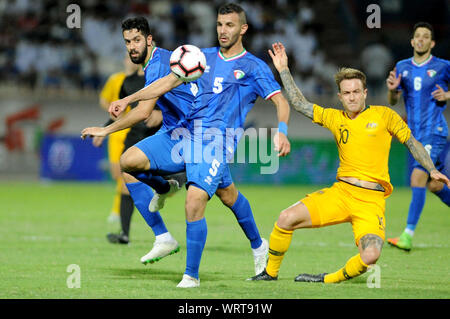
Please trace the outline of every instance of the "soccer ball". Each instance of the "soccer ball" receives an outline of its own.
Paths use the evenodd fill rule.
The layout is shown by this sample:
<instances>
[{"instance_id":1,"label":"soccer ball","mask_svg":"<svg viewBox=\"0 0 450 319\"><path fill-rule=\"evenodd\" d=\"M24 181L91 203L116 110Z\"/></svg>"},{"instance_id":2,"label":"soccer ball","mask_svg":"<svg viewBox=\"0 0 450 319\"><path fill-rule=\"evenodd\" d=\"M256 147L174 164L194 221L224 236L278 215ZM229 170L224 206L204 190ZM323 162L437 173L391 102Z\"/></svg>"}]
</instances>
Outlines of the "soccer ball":
<instances>
[{"instance_id":1,"label":"soccer ball","mask_svg":"<svg viewBox=\"0 0 450 319\"><path fill-rule=\"evenodd\" d=\"M201 50L197 47L193 45L182 45L174 50L170 57L170 66L171 70L181 81L185 82L189 82L193 81L197 79L203 74L206 67L206 60L205 56Z\"/></svg>"}]
</instances>

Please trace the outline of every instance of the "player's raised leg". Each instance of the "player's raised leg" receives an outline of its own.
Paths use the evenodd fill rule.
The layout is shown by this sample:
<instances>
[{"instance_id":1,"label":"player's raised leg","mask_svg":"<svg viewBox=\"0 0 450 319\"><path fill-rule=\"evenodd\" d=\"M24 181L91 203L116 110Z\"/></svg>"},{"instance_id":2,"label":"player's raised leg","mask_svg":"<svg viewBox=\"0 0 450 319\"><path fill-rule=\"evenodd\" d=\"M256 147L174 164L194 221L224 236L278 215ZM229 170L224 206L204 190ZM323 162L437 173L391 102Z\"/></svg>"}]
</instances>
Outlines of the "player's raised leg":
<instances>
[{"instance_id":1,"label":"player's raised leg","mask_svg":"<svg viewBox=\"0 0 450 319\"><path fill-rule=\"evenodd\" d=\"M133 176L137 179L151 187L158 193L166 193L171 190L171 184L166 180L160 176L152 174L150 170L151 166L150 161L145 153L138 146L133 146L126 151L122 156L120 161L121 169L125 172ZM179 184L176 182L177 186Z\"/></svg>"},{"instance_id":2,"label":"player's raised leg","mask_svg":"<svg viewBox=\"0 0 450 319\"><path fill-rule=\"evenodd\" d=\"M153 192L150 186L140 181L130 174L124 171L123 177L135 205L147 223L151 228L155 235L155 242L151 251L140 259L143 264L152 263L159 260L164 257L179 251L179 246L177 242L168 231L159 212L152 213L148 211L148 207L149 203L153 197ZM122 156L121 160L122 170L134 171L141 170L143 171L148 170L150 166L150 162L146 155L138 147L130 147Z\"/></svg>"},{"instance_id":3,"label":"player's raised leg","mask_svg":"<svg viewBox=\"0 0 450 319\"><path fill-rule=\"evenodd\" d=\"M267 260L268 248L268 243L266 239L261 238L260 234L255 221L250 204L246 197L236 189L234 182L229 185L222 188L219 187L216 193L224 205L231 209L244 233L249 240L252 249L254 261L255 275L261 273L265 268Z\"/></svg>"},{"instance_id":4,"label":"player's raised leg","mask_svg":"<svg viewBox=\"0 0 450 319\"><path fill-rule=\"evenodd\" d=\"M430 181L428 184L428 190L429 190L433 193L440 198L443 203L450 207L450 189L448 186L441 182L435 181Z\"/></svg>"},{"instance_id":5,"label":"player's raised leg","mask_svg":"<svg viewBox=\"0 0 450 319\"><path fill-rule=\"evenodd\" d=\"M248 280L258 281L263 280L267 281L272 280L277 280L278 274L283 258L289 247L292 239L293 231L300 228L309 228L312 224L311 218L307 207L301 202L297 202L297 203L282 211L271 233L269 243L269 256L267 265L264 271Z\"/></svg>"}]
</instances>

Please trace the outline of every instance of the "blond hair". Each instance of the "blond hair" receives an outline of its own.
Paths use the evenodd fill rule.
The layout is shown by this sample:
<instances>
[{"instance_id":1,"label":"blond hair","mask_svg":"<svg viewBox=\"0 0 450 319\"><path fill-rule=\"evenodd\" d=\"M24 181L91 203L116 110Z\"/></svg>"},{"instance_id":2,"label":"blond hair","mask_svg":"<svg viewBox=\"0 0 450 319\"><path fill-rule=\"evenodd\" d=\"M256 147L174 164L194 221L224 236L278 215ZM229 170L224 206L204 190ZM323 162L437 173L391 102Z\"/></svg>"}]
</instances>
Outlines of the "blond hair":
<instances>
[{"instance_id":1,"label":"blond hair","mask_svg":"<svg viewBox=\"0 0 450 319\"><path fill-rule=\"evenodd\" d=\"M344 68L340 68L338 72L334 75L335 81L337 85L339 92L340 90L340 84L343 80L352 79L357 79L361 80L364 89L366 89L366 77L364 73L362 71L352 68L342 67Z\"/></svg>"}]
</instances>

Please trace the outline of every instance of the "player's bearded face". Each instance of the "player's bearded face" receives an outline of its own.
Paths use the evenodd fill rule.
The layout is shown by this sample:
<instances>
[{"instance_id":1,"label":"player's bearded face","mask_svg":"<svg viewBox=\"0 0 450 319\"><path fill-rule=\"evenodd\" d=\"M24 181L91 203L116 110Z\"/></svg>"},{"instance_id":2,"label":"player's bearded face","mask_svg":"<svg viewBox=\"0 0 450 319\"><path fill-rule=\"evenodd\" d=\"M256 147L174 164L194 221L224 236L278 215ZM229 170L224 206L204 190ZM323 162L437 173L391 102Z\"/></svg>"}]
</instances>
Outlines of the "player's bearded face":
<instances>
[{"instance_id":1,"label":"player's bearded face","mask_svg":"<svg viewBox=\"0 0 450 319\"><path fill-rule=\"evenodd\" d=\"M129 53L131 61L136 64L140 64L144 63L147 56L148 50L147 41L145 40L142 42L145 43L145 47L144 45L143 48L139 49L140 48L134 48L129 50Z\"/></svg>"},{"instance_id":2,"label":"player's bearded face","mask_svg":"<svg viewBox=\"0 0 450 319\"><path fill-rule=\"evenodd\" d=\"M124 30L123 34L128 53L132 62L136 64L142 64L145 62L148 52L148 43L146 37L136 29L131 30Z\"/></svg>"},{"instance_id":3,"label":"player's bearded face","mask_svg":"<svg viewBox=\"0 0 450 319\"><path fill-rule=\"evenodd\" d=\"M340 92L337 94L344 108L347 113L358 113L364 109L367 95L367 89L364 89L363 85L361 80L357 79L346 79L341 81L340 86Z\"/></svg>"},{"instance_id":4,"label":"player's bearded face","mask_svg":"<svg viewBox=\"0 0 450 319\"><path fill-rule=\"evenodd\" d=\"M218 15L217 22L217 32L219 44L221 48L228 49L234 46L240 39L241 31L242 24L240 22L238 13L232 13L230 14Z\"/></svg>"},{"instance_id":5,"label":"player's bearded face","mask_svg":"<svg viewBox=\"0 0 450 319\"><path fill-rule=\"evenodd\" d=\"M411 40L411 44L417 54L422 55L428 53L434 46L434 42L432 39L431 32L429 29L420 27L415 30L413 39Z\"/></svg>"}]
</instances>

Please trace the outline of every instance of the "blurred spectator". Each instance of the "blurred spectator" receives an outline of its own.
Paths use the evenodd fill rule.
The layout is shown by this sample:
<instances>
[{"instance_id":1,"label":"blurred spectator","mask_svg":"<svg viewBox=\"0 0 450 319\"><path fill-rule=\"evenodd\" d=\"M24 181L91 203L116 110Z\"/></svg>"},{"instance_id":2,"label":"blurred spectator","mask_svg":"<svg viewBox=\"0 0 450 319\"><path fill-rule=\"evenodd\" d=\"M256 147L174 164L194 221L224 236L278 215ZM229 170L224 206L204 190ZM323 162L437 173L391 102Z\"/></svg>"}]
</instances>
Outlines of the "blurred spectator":
<instances>
[{"instance_id":1,"label":"blurred spectator","mask_svg":"<svg viewBox=\"0 0 450 319\"><path fill-rule=\"evenodd\" d=\"M143 15L147 17L158 45L168 49L173 49L184 43L191 43L200 47L209 47L217 45L216 24L216 11L223 1L196 0L192 1L174 0L156 0L152 1L136 0L118 0L107 2L96 0L88 0L72 1L80 5L82 16L80 29L70 29L65 26L66 13L65 8L71 1L39 0L0 0L0 83L12 82L32 88L57 89L74 88L89 91L98 90L109 74L116 72L120 68L124 50L121 28L121 21L130 16ZM250 27L245 45L248 50L268 62L267 51L273 42L280 41L284 43L298 73L297 80L309 91L317 93L323 91L320 79L314 71L316 60L315 53L319 43L313 25L316 15L311 1L275 0L265 2L246 0L240 3L247 13L247 19Z\"/></svg>"},{"instance_id":2,"label":"blurred spectator","mask_svg":"<svg viewBox=\"0 0 450 319\"><path fill-rule=\"evenodd\" d=\"M367 85L372 94L379 94L381 90L385 90L385 80L393 65L394 60L390 50L386 44L386 38L382 35L378 35L375 40L364 48L361 53L361 66L367 77Z\"/></svg>"}]
</instances>

